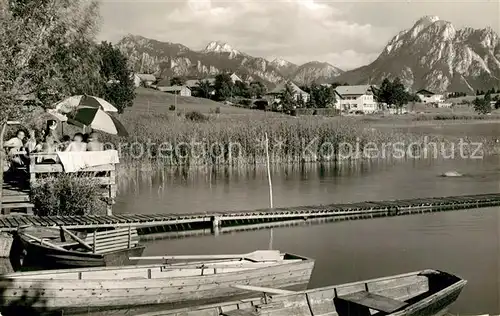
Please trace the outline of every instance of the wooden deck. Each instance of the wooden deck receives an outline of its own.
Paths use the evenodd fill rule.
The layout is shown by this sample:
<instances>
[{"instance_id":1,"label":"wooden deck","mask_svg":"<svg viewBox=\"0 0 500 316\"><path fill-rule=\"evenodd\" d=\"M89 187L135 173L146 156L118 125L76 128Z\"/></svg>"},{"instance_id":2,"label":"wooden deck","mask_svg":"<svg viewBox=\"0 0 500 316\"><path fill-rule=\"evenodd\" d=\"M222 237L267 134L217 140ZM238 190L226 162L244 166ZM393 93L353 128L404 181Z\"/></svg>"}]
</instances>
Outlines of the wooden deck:
<instances>
[{"instance_id":1,"label":"wooden deck","mask_svg":"<svg viewBox=\"0 0 500 316\"><path fill-rule=\"evenodd\" d=\"M30 202L29 189L28 187L12 183L3 183L2 208L2 214L10 214L10 211L16 209L23 209L29 215L33 214L33 209L34 205Z\"/></svg>"},{"instance_id":2,"label":"wooden deck","mask_svg":"<svg viewBox=\"0 0 500 316\"><path fill-rule=\"evenodd\" d=\"M45 217L31 216L6 216L0 217L0 230L11 231L22 225L61 226L76 229L91 229L136 226L140 234L192 232L208 231L215 234L240 230L249 230L284 225L288 223L297 224L306 224L312 221L330 221L352 219L359 219L416 214L431 212L472 209L486 207L500 206L500 193L429 198L355 203L349 204L337 204L243 211L218 213L164 214L147 215L133 214L127 214L103 216L49 216Z\"/></svg>"},{"instance_id":3,"label":"wooden deck","mask_svg":"<svg viewBox=\"0 0 500 316\"><path fill-rule=\"evenodd\" d=\"M30 164L26 171L24 177L17 175L17 181L11 181L3 184L3 193L1 210L3 214L10 214L10 210L24 210L24 213L33 214L34 205L30 202L30 188L33 183L42 177L65 172L61 163L43 163L43 160L50 159L54 161L58 161L57 154L35 154L30 156ZM108 206L108 214L112 214L111 209L115 201L117 189L116 182L116 167L113 163L100 166L87 168L75 173L79 176L89 177L97 181L101 185L102 199L106 201Z\"/></svg>"}]
</instances>

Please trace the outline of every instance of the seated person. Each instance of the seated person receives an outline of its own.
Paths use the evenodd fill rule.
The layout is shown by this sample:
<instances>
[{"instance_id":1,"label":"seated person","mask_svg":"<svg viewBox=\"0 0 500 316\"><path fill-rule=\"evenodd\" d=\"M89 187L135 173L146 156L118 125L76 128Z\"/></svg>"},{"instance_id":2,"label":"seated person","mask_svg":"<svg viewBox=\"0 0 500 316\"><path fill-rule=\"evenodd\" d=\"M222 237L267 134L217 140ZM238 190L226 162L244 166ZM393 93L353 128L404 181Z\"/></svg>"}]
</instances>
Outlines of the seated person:
<instances>
[{"instance_id":1,"label":"seated person","mask_svg":"<svg viewBox=\"0 0 500 316\"><path fill-rule=\"evenodd\" d=\"M57 122L54 120L51 120L47 121L47 128L45 132L45 137L50 137L54 138L54 143L58 144L60 143L56 130L57 126Z\"/></svg>"},{"instance_id":2,"label":"seated person","mask_svg":"<svg viewBox=\"0 0 500 316\"><path fill-rule=\"evenodd\" d=\"M29 130L29 138L26 143L25 146L26 149L28 153L33 153L39 150L40 148L40 147L37 143L36 137L35 130Z\"/></svg>"},{"instance_id":3,"label":"seated person","mask_svg":"<svg viewBox=\"0 0 500 316\"><path fill-rule=\"evenodd\" d=\"M89 135L87 146L87 151L102 151L104 150L104 146L98 139L98 134L94 132Z\"/></svg>"},{"instance_id":4,"label":"seated person","mask_svg":"<svg viewBox=\"0 0 500 316\"><path fill-rule=\"evenodd\" d=\"M25 138L25 134L23 130L18 130L16 134L16 137L14 137L4 143L4 147L8 148L9 149L15 149L20 150L24 147L24 143L23 142Z\"/></svg>"},{"instance_id":5,"label":"seated person","mask_svg":"<svg viewBox=\"0 0 500 316\"><path fill-rule=\"evenodd\" d=\"M60 151L64 151L69 145L71 142L71 137L68 135L64 135L62 139L60 144L59 144L58 148Z\"/></svg>"},{"instance_id":6,"label":"seated person","mask_svg":"<svg viewBox=\"0 0 500 316\"><path fill-rule=\"evenodd\" d=\"M4 146L8 151L8 158L11 163L18 166L22 166L25 165L25 159L24 155L20 157L19 152L20 152L24 149L24 145L23 141L25 138L25 134L23 130L18 130L16 134L16 137L12 138L6 142L5 141Z\"/></svg>"},{"instance_id":7,"label":"seated person","mask_svg":"<svg viewBox=\"0 0 500 316\"><path fill-rule=\"evenodd\" d=\"M81 133L76 133L74 136L73 140L67 147L64 151L67 152L79 152L86 151L87 147L87 144L83 142L83 134Z\"/></svg>"},{"instance_id":8,"label":"seated person","mask_svg":"<svg viewBox=\"0 0 500 316\"><path fill-rule=\"evenodd\" d=\"M45 141L41 144L41 148L39 151L40 153L51 154L56 153L57 149L57 145L55 142L53 137L49 136L46 136ZM55 159L49 158L43 158L41 162L44 163L56 163Z\"/></svg>"},{"instance_id":9,"label":"seated person","mask_svg":"<svg viewBox=\"0 0 500 316\"><path fill-rule=\"evenodd\" d=\"M49 136L47 136L42 144L41 148L41 152L44 153L55 153L57 149L57 146L53 137Z\"/></svg>"}]
</instances>

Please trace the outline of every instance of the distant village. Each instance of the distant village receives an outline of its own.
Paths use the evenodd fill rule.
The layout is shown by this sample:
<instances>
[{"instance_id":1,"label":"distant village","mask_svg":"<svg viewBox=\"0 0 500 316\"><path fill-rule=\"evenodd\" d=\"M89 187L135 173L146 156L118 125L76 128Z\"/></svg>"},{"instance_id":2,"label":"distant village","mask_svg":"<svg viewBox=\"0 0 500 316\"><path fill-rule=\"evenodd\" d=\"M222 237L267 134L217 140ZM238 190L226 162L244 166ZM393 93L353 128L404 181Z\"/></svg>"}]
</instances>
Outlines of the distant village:
<instances>
[{"instance_id":1,"label":"distant village","mask_svg":"<svg viewBox=\"0 0 500 316\"><path fill-rule=\"evenodd\" d=\"M375 92L379 87L376 85L343 85L321 84L322 87L326 87L333 88L334 97L332 102L325 107L350 115L370 114L384 112L392 114L403 114L414 110L411 108L417 103L423 104L430 107L441 108L450 108L457 104L449 101L449 98L465 96L465 93L458 93L442 94L425 89L422 89L413 94L416 98L407 105L399 109L394 108L376 100L375 96ZM213 89L216 79L212 77L201 79L192 79L172 84L172 79L160 79L151 74L142 74L134 73L134 83L136 87L142 86L158 90L164 92L186 97L194 96L198 97L213 98L215 94L215 89ZM296 84L292 82L286 82L277 85L274 89L265 92L259 99L276 110L280 110L281 106L281 98L287 86L292 89L292 94L297 104L294 108L305 107L312 95ZM241 79L238 75L232 72L229 76L233 84L242 83L246 85L251 85L250 81ZM204 93L199 90L204 85L210 85L212 88L209 93ZM231 102L225 103L240 106L242 104L235 104ZM496 101L492 101L492 107ZM251 107L251 103L246 105Z\"/></svg>"}]
</instances>

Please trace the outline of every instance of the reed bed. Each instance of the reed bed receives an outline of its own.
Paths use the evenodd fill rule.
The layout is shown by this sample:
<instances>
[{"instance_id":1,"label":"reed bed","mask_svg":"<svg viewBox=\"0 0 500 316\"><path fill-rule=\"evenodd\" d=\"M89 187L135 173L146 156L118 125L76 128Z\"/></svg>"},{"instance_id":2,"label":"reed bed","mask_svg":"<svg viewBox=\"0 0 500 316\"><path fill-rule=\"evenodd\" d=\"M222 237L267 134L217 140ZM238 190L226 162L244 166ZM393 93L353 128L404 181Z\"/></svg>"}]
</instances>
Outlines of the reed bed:
<instances>
[{"instance_id":1,"label":"reed bed","mask_svg":"<svg viewBox=\"0 0 500 316\"><path fill-rule=\"evenodd\" d=\"M496 113L495 114L487 115L475 113L442 113L440 114L426 114L428 115L423 114L413 117L413 121L438 121L453 120L451 121L458 120L462 120L466 121L471 120L500 120L500 114Z\"/></svg>"},{"instance_id":2,"label":"reed bed","mask_svg":"<svg viewBox=\"0 0 500 316\"><path fill-rule=\"evenodd\" d=\"M453 145L459 138L445 136L420 135L395 131L383 131L372 127L366 122L354 119L333 119L318 117L296 117L271 115L255 117L250 115L244 116L192 114L135 114L125 114L120 118L129 131L131 136L127 139L110 137L104 140L110 145L119 150L122 161L128 164L171 166L252 166L265 164L266 160L265 150L266 146L265 135L268 135L270 160L271 164L286 164L351 160L394 157L395 152L399 150L399 156L413 156L424 150L428 143L437 143L448 150L457 150L458 146ZM367 147L371 154L364 154Z\"/></svg>"}]
</instances>

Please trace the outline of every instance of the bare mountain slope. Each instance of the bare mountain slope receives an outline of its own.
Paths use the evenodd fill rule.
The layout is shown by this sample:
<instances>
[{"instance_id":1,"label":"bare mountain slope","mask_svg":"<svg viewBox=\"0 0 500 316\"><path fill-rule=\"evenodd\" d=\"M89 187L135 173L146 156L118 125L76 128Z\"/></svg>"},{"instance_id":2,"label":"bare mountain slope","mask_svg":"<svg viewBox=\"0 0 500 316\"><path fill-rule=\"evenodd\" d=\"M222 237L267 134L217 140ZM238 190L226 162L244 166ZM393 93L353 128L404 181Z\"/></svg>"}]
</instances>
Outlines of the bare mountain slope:
<instances>
[{"instance_id":1,"label":"bare mountain slope","mask_svg":"<svg viewBox=\"0 0 500 316\"><path fill-rule=\"evenodd\" d=\"M227 44L218 42L210 42L203 51L194 51L180 44L166 43L149 39L139 36L129 35L121 40L117 45L131 60L132 65L135 70L144 72L153 73L161 77L181 76L194 77L201 77L212 76L225 71L235 72L244 79L255 80L260 80L266 83L276 83L285 80L278 70L270 62L263 58L253 57L238 51Z\"/></svg>"},{"instance_id":2,"label":"bare mountain slope","mask_svg":"<svg viewBox=\"0 0 500 316\"><path fill-rule=\"evenodd\" d=\"M473 92L477 89L486 89L500 86L500 43L499 36L490 28L476 30L471 28L457 29L449 22L441 20L434 16L426 16L417 21L412 28L401 32L390 41L377 59L370 64L345 73L338 77L337 81L345 81L353 84L380 83L384 77L392 78L399 76L405 84L416 90L423 88L438 92L451 91Z\"/></svg>"},{"instance_id":3,"label":"bare mountain slope","mask_svg":"<svg viewBox=\"0 0 500 316\"><path fill-rule=\"evenodd\" d=\"M292 76L292 80L297 83L303 85L308 85L314 82L319 84L324 83L331 83L335 81L338 76L344 72L344 71L328 63L323 62L313 61L302 65L294 72Z\"/></svg>"}]
</instances>

